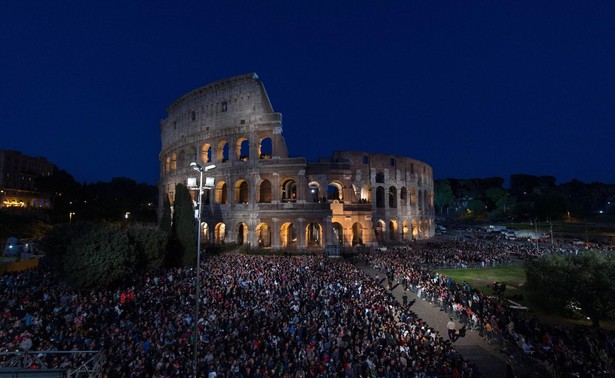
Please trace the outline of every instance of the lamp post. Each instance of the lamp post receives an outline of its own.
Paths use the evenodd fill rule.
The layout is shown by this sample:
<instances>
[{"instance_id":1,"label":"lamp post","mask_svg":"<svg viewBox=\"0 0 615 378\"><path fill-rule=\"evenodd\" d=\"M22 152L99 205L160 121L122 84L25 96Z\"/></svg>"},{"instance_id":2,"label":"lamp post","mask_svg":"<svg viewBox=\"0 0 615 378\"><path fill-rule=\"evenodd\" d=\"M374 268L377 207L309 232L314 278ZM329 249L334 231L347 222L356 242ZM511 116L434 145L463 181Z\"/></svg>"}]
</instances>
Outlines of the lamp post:
<instances>
[{"instance_id":1,"label":"lamp post","mask_svg":"<svg viewBox=\"0 0 615 378\"><path fill-rule=\"evenodd\" d=\"M200 268L201 226L202 197L203 191L203 173L211 169L215 168L215 165L211 165L204 167L193 161L190 165L194 170L199 171L200 175L198 194L198 209L195 213L195 215L197 226L197 238L196 261L195 299L195 316L193 320L194 324L194 349L193 354L194 378L198 377L198 331L199 309L200 285Z\"/></svg>"},{"instance_id":2,"label":"lamp post","mask_svg":"<svg viewBox=\"0 0 615 378\"><path fill-rule=\"evenodd\" d=\"M75 212L69 212L69 223L72 223L72 218L75 214Z\"/></svg>"}]
</instances>

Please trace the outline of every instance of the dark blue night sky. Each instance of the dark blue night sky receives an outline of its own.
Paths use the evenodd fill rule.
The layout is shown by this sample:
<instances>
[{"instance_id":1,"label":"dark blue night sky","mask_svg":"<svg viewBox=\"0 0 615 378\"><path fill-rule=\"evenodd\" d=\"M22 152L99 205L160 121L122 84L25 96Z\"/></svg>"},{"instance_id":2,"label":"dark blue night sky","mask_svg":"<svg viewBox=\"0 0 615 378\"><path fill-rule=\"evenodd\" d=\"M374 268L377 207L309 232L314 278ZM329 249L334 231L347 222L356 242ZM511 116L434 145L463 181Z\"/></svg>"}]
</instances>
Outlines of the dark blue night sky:
<instances>
[{"instance_id":1,"label":"dark blue night sky","mask_svg":"<svg viewBox=\"0 0 615 378\"><path fill-rule=\"evenodd\" d=\"M291 156L304 156L311 160L332 156L333 150L352 150L410 156L431 164L435 178L508 177L515 173L555 176L560 183L575 179L615 183L615 1L235 1L47 1L11 0L0 3L0 101L1 149L15 149L29 155L44 156L82 182L108 181L115 176L155 184L159 178L160 120L166 117L166 107L185 93L215 80L255 71L263 81L275 110L284 115L284 134Z\"/></svg>"}]
</instances>

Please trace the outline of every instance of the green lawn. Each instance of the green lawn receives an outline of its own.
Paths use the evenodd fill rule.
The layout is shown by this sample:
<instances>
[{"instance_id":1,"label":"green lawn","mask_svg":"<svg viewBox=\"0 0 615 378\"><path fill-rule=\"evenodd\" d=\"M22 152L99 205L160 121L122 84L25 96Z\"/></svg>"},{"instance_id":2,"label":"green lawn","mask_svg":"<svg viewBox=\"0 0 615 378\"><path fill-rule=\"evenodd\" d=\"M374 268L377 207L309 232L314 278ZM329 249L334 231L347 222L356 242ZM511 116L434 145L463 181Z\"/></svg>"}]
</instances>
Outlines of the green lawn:
<instances>
[{"instance_id":1,"label":"green lawn","mask_svg":"<svg viewBox=\"0 0 615 378\"><path fill-rule=\"evenodd\" d=\"M489 295L493 294L492 290L486 285L491 285L495 282L505 282L507 286L504 295L506 298L521 295L524 299L514 301L528 308L530 313L537 316L540 320L550 324L565 324L571 326L579 325L590 326L591 322L581 319L571 319L552 314L546 313L539 303L534 303L527 300L530 296L524 285L526 281L525 271L522 265L515 265L511 266L504 266L492 268L462 269L441 269L436 271L449 277L454 281L460 283L464 281L468 282L474 288L484 292ZM615 320L601 321L601 328L609 330L615 330Z\"/></svg>"}]
</instances>

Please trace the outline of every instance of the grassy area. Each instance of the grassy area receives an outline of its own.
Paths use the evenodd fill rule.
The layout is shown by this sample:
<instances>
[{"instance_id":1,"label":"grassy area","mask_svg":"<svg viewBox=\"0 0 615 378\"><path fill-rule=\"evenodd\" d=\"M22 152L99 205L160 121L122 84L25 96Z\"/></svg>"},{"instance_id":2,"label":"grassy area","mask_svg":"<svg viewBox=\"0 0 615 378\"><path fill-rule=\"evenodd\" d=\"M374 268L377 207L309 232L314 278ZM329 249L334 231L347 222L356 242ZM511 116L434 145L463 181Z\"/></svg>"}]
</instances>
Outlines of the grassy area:
<instances>
[{"instance_id":1,"label":"grassy area","mask_svg":"<svg viewBox=\"0 0 615 378\"><path fill-rule=\"evenodd\" d=\"M489 295L493 294L492 289L486 285L491 285L495 282L505 282L507 285L504 295L506 298L522 296L522 299L515 301L529 308L529 313L536 316L542 321L549 324L562 324L570 326L580 325L585 326L591 326L591 322L585 319L572 319L548 313L542 308L540 303L531 302L529 293L524 285L526 281L525 271L522 265L514 265L491 268L463 269L448 269L436 270L440 273L449 277L454 281L460 283L464 281L468 282L474 288L484 292ZM615 330L615 320L601 322L601 327L608 330Z\"/></svg>"}]
</instances>

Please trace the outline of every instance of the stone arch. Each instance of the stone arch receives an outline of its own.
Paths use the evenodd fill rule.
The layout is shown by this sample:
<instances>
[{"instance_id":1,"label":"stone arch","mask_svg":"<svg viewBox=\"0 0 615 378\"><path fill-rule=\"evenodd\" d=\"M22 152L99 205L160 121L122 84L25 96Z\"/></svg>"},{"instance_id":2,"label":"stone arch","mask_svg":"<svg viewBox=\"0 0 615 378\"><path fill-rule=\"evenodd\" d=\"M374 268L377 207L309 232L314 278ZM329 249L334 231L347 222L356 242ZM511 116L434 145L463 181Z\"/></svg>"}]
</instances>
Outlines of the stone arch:
<instances>
[{"instance_id":1,"label":"stone arch","mask_svg":"<svg viewBox=\"0 0 615 378\"><path fill-rule=\"evenodd\" d=\"M310 200L313 202L319 202L320 200L320 185L317 181L313 181L308 184L308 185L310 189Z\"/></svg>"},{"instance_id":2,"label":"stone arch","mask_svg":"<svg viewBox=\"0 0 615 378\"><path fill-rule=\"evenodd\" d=\"M234 189L234 196L233 201L237 204L247 204L249 200L249 191L247 181L243 179L239 179L235 182Z\"/></svg>"},{"instance_id":3,"label":"stone arch","mask_svg":"<svg viewBox=\"0 0 615 378\"><path fill-rule=\"evenodd\" d=\"M397 234L398 230L397 221L393 220L390 220L389 223L389 230L388 228L389 234L389 240L392 241L397 241Z\"/></svg>"},{"instance_id":4,"label":"stone arch","mask_svg":"<svg viewBox=\"0 0 615 378\"><path fill-rule=\"evenodd\" d=\"M335 181L328 183L327 190L327 199L330 200L335 200L342 201L343 199L343 186L340 182L336 181Z\"/></svg>"},{"instance_id":5,"label":"stone arch","mask_svg":"<svg viewBox=\"0 0 615 378\"><path fill-rule=\"evenodd\" d=\"M381 219L380 219L376 222L375 227L375 232L377 241L380 243L384 241L384 234L386 231L386 223Z\"/></svg>"},{"instance_id":6,"label":"stone arch","mask_svg":"<svg viewBox=\"0 0 615 378\"><path fill-rule=\"evenodd\" d=\"M360 197L362 202L369 203L371 203L372 192L371 191L371 186L367 184L366 184L362 186L361 191Z\"/></svg>"},{"instance_id":7,"label":"stone arch","mask_svg":"<svg viewBox=\"0 0 615 378\"><path fill-rule=\"evenodd\" d=\"M410 205L411 207L415 207L417 203L417 198L416 189L413 187L411 187L410 190Z\"/></svg>"},{"instance_id":8,"label":"stone arch","mask_svg":"<svg viewBox=\"0 0 615 378\"><path fill-rule=\"evenodd\" d=\"M424 192L423 190L419 190L418 195L418 209L419 211L423 211L424 207Z\"/></svg>"},{"instance_id":9,"label":"stone arch","mask_svg":"<svg viewBox=\"0 0 615 378\"><path fill-rule=\"evenodd\" d=\"M249 141L246 137L241 137L236 140L235 151L237 160L241 161L245 161L249 160L249 156L250 152L249 147Z\"/></svg>"},{"instance_id":10,"label":"stone arch","mask_svg":"<svg viewBox=\"0 0 615 378\"><path fill-rule=\"evenodd\" d=\"M401 231L402 229L402 236L401 234L402 240L402 241L406 241L409 240L409 231L408 221L402 221L402 226Z\"/></svg>"},{"instance_id":11,"label":"stone arch","mask_svg":"<svg viewBox=\"0 0 615 378\"><path fill-rule=\"evenodd\" d=\"M403 208L407 206L407 190L405 186L403 186L400 190L400 206Z\"/></svg>"},{"instance_id":12,"label":"stone arch","mask_svg":"<svg viewBox=\"0 0 615 378\"><path fill-rule=\"evenodd\" d=\"M228 204L228 192L227 185L225 181L220 181L216 184L215 195L215 203L218 204Z\"/></svg>"},{"instance_id":13,"label":"stone arch","mask_svg":"<svg viewBox=\"0 0 615 378\"><path fill-rule=\"evenodd\" d=\"M201 222L200 233L201 231L201 244L208 244L210 243L210 239L209 226L207 223L208 222Z\"/></svg>"},{"instance_id":14,"label":"stone arch","mask_svg":"<svg viewBox=\"0 0 615 378\"><path fill-rule=\"evenodd\" d=\"M389 189L388 197L389 203L389 208L396 208L397 206L397 190L395 186L391 186Z\"/></svg>"},{"instance_id":15,"label":"stone arch","mask_svg":"<svg viewBox=\"0 0 615 378\"><path fill-rule=\"evenodd\" d=\"M306 241L308 247L320 247L322 244L322 227L317 223L309 223L306 227L305 231Z\"/></svg>"},{"instance_id":16,"label":"stone arch","mask_svg":"<svg viewBox=\"0 0 615 378\"><path fill-rule=\"evenodd\" d=\"M283 248L296 246L297 240L297 232L296 228L292 222L287 222L282 224L280 228L280 241Z\"/></svg>"},{"instance_id":17,"label":"stone arch","mask_svg":"<svg viewBox=\"0 0 615 378\"><path fill-rule=\"evenodd\" d=\"M201 163L206 164L212 161L211 157L212 149L210 143L206 143L202 145L201 150Z\"/></svg>"},{"instance_id":18,"label":"stone arch","mask_svg":"<svg viewBox=\"0 0 615 378\"><path fill-rule=\"evenodd\" d=\"M265 248L271 247L271 228L268 223L262 222L256 228L256 238L258 247Z\"/></svg>"},{"instance_id":19,"label":"stone arch","mask_svg":"<svg viewBox=\"0 0 615 378\"><path fill-rule=\"evenodd\" d=\"M297 185L294 179L287 179L282 182L281 187L281 197L282 201L287 202L295 202L297 198Z\"/></svg>"},{"instance_id":20,"label":"stone arch","mask_svg":"<svg viewBox=\"0 0 615 378\"><path fill-rule=\"evenodd\" d=\"M272 139L269 137L265 137L260 139L258 146L258 153L259 159L271 159L272 157Z\"/></svg>"},{"instance_id":21,"label":"stone arch","mask_svg":"<svg viewBox=\"0 0 615 378\"><path fill-rule=\"evenodd\" d=\"M272 199L272 186L270 181L266 179L264 179L256 186L258 186L258 190L256 194L257 196L257 202L260 203L271 203Z\"/></svg>"},{"instance_id":22,"label":"stone arch","mask_svg":"<svg viewBox=\"0 0 615 378\"><path fill-rule=\"evenodd\" d=\"M217 223L214 229L214 240L216 245L226 244L226 225L222 222L218 222L220 223Z\"/></svg>"},{"instance_id":23,"label":"stone arch","mask_svg":"<svg viewBox=\"0 0 615 378\"><path fill-rule=\"evenodd\" d=\"M362 245L363 243L363 227L360 222L355 222L352 226L352 238L351 240L352 246L358 245Z\"/></svg>"},{"instance_id":24,"label":"stone arch","mask_svg":"<svg viewBox=\"0 0 615 378\"><path fill-rule=\"evenodd\" d=\"M419 233L419 229L418 224L416 220L413 220L411 224L412 226L412 235L413 239L416 239L418 237Z\"/></svg>"},{"instance_id":25,"label":"stone arch","mask_svg":"<svg viewBox=\"0 0 615 378\"><path fill-rule=\"evenodd\" d=\"M384 208L385 206L385 200L384 189L382 186L378 186L376 189L376 207L379 208Z\"/></svg>"},{"instance_id":26,"label":"stone arch","mask_svg":"<svg viewBox=\"0 0 615 378\"><path fill-rule=\"evenodd\" d=\"M248 225L243 222L239 222L236 227L236 231L235 236L236 234L235 242L239 245L247 244L249 242L248 235Z\"/></svg>"},{"instance_id":27,"label":"stone arch","mask_svg":"<svg viewBox=\"0 0 615 378\"><path fill-rule=\"evenodd\" d=\"M165 163L164 172L167 174L171 172L171 156L167 156L165 160Z\"/></svg>"},{"instance_id":28,"label":"stone arch","mask_svg":"<svg viewBox=\"0 0 615 378\"><path fill-rule=\"evenodd\" d=\"M221 162L225 162L228 161L229 157L229 147L228 142L224 139L223 139L218 142L217 149L217 161Z\"/></svg>"},{"instance_id":29,"label":"stone arch","mask_svg":"<svg viewBox=\"0 0 615 378\"><path fill-rule=\"evenodd\" d=\"M332 223L333 230L335 237L335 241L341 246L345 245L344 244L344 238L343 227L340 223L336 222Z\"/></svg>"},{"instance_id":30,"label":"stone arch","mask_svg":"<svg viewBox=\"0 0 615 378\"><path fill-rule=\"evenodd\" d=\"M171 171L176 171L177 167L177 155L174 151L171 156Z\"/></svg>"}]
</instances>

